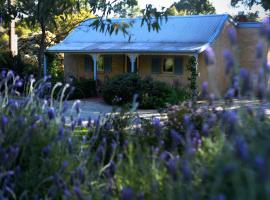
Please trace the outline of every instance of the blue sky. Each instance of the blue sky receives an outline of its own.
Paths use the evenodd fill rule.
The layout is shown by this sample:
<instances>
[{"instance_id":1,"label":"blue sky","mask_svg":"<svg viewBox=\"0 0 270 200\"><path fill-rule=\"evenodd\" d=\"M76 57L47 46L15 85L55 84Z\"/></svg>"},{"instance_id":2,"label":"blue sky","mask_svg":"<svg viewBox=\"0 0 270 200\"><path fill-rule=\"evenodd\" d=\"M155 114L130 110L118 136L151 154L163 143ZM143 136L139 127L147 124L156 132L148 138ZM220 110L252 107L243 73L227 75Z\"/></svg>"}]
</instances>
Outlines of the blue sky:
<instances>
[{"instance_id":1,"label":"blue sky","mask_svg":"<svg viewBox=\"0 0 270 200\"><path fill-rule=\"evenodd\" d=\"M230 0L210 0L216 8L218 14L228 13L233 15L239 13L237 12L242 11L244 10L248 12L249 10L250 9L244 6L240 6L239 8L234 8L231 6L230 5ZM167 7L169 6L174 2L178 0L138 0L140 7L145 7L146 4L152 4L156 6L157 7L163 7L161 6ZM252 10L253 11L259 11L260 17L262 18L266 16L267 15L263 8L259 6L255 6Z\"/></svg>"}]
</instances>

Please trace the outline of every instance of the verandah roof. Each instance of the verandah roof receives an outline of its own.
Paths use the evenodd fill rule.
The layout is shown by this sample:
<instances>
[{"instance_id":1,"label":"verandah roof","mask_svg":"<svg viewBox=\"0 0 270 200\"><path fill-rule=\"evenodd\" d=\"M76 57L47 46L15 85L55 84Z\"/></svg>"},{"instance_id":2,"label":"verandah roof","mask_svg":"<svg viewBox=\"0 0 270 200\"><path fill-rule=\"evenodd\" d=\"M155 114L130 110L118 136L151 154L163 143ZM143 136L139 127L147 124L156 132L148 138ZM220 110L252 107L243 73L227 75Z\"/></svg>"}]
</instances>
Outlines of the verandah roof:
<instances>
[{"instance_id":1,"label":"verandah roof","mask_svg":"<svg viewBox=\"0 0 270 200\"><path fill-rule=\"evenodd\" d=\"M47 52L63 53L67 52L82 53L199 53L205 50L206 46L210 45L217 38L225 23L229 19L229 15L198 15L196 16L180 16L168 17L168 21L161 24L161 30L158 32L153 31L149 32L146 25L141 26L141 18L131 19L113 19L114 22L122 23L120 21L125 21L134 20L134 25L130 28L128 30L131 35L131 40L126 36L121 33L109 35L109 34L99 32L90 27L92 20L85 21L72 31L63 42L48 49Z\"/></svg>"}]
</instances>

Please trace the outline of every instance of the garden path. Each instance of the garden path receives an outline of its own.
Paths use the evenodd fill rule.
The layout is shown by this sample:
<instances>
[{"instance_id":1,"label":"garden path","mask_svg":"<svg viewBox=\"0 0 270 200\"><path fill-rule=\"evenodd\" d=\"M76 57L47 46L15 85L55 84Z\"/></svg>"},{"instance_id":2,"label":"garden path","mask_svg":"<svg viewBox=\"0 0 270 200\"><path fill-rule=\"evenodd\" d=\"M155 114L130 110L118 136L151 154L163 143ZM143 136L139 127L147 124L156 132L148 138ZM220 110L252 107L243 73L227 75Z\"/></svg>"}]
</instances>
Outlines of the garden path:
<instances>
[{"instance_id":1,"label":"garden path","mask_svg":"<svg viewBox=\"0 0 270 200\"><path fill-rule=\"evenodd\" d=\"M81 119L84 121L88 120L90 118L93 120L98 118L100 116L104 116L113 112L113 107L105 103L100 99L96 98L98 99L93 99L81 100L80 107L81 110L80 115ZM220 101L215 102L214 104L217 110L222 110L223 108L230 109L235 110L233 109L238 109L242 107L248 106L252 108L265 108L266 113L269 117L270 115L270 104L268 103L263 103L259 101L255 100L234 100L234 104L226 105L224 102ZM167 119L167 114L165 113L159 113L158 110L137 110L138 114L140 118L149 119L158 118L162 120L160 121L163 121ZM67 117L68 116L75 112L74 109L68 109L70 111L67 113ZM68 101L68 107L71 108L75 101ZM205 102L199 102L199 105L203 107L207 105L207 103Z\"/></svg>"}]
</instances>

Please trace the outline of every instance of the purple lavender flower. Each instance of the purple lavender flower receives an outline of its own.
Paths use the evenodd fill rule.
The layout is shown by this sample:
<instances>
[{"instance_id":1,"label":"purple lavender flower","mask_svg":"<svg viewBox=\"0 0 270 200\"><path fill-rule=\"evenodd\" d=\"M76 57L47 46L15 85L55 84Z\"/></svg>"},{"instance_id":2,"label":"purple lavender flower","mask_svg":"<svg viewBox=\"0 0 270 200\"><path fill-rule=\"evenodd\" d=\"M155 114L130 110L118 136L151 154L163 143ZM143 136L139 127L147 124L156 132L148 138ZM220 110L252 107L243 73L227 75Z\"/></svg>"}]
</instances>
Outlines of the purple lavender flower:
<instances>
[{"instance_id":1,"label":"purple lavender flower","mask_svg":"<svg viewBox=\"0 0 270 200\"><path fill-rule=\"evenodd\" d=\"M8 119L4 114L1 118L1 125L2 129L4 129L8 123Z\"/></svg>"},{"instance_id":2,"label":"purple lavender flower","mask_svg":"<svg viewBox=\"0 0 270 200\"><path fill-rule=\"evenodd\" d=\"M232 69L234 65L234 59L231 51L227 50L224 50L223 53L223 55L225 59L226 68L226 72L227 74L230 73L230 72Z\"/></svg>"},{"instance_id":3,"label":"purple lavender flower","mask_svg":"<svg viewBox=\"0 0 270 200\"><path fill-rule=\"evenodd\" d=\"M175 159L170 159L166 164L169 175L170 174L174 181L175 180L177 179L177 160Z\"/></svg>"},{"instance_id":4,"label":"purple lavender flower","mask_svg":"<svg viewBox=\"0 0 270 200\"><path fill-rule=\"evenodd\" d=\"M172 142L172 148L176 148L181 142L183 139L179 133L174 130L171 130L171 135L170 133Z\"/></svg>"},{"instance_id":5,"label":"purple lavender flower","mask_svg":"<svg viewBox=\"0 0 270 200\"><path fill-rule=\"evenodd\" d=\"M171 157L169 152L165 151L160 154L160 159L164 161L168 161L170 158Z\"/></svg>"},{"instance_id":6,"label":"purple lavender flower","mask_svg":"<svg viewBox=\"0 0 270 200\"><path fill-rule=\"evenodd\" d=\"M59 139L63 139L64 135L64 131L65 131L63 127L60 127L58 133L58 135Z\"/></svg>"},{"instance_id":7,"label":"purple lavender flower","mask_svg":"<svg viewBox=\"0 0 270 200\"><path fill-rule=\"evenodd\" d=\"M133 200L134 198L134 193L132 189L133 188L127 187L126 187L122 189L121 195L121 199L124 200Z\"/></svg>"},{"instance_id":8,"label":"purple lavender flower","mask_svg":"<svg viewBox=\"0 0 270 200\"><path fill-rule=\"evenodd\" d=\"M240 76L242 81L241 90L243 94L244 94L251 90L252 87L250 79L250 75L247 69L243 68L241 68L240 71Z\"/></svg>"},{"instance_id":9,"label":"purple lavender flower","mask_svg":"<svg viewBox=\"0 0 270 200\"><path fill-rule=\"evenodd\" d=\"M81 102L80 101L76 101L74 105L75 109L78 115L80 112L80 106Z\"/></svg>"},{"instance_id":10,"label":"purple lavender flower","mask_svg":"<svg viewBox=\"0 0 270 200\"><path fill-rule=\"evenodd\" d=\"M240 138L240 137L236 139L235 148L236 153L237 157L243 160L246 160L248 157L248 146L245 140L243 139L245 138Z\"/></svg>"},{"instance_id":11,"label":"purple lavender flower","mask_svg":"<svg viewBox=\"0 0 270 200\"><path fill-rule=\"evenodd\" d=\"M228 99L233 99L235 96L235 89L234 88L230 88L225 95L225 98Z\"/></svg>"},{"instance_id":12,"label":"purple lavender flower","mask_svg":"<svg viewBox=\"0 0 270 200\"><path fill-rule=\"evenodd\" d=\"M190 122L190 115L186 114L184 116L184 125L189 126Z\"/></svg>"},{"instance_id":13,"label":"purple lavender flower","mask_svg":"<svg viewBox=\"0 0 270 200\"><path fill-rule=\"evenodd\" d=\"M226 200L226 196L223 194L218 194L215 199L216 200Z\"/></svg>"},{"instance_id":14,"label":"purple lavender flower","mask_svg":"<svg viewBox=\"0 0 270 200\"><path fill-rule=\"evenodd\" d=\"M237 33L235 28L229 28L228 30L228 34L231 44L234 45L237 43Z\"/></svg>"},{"instance_id":15,"label":"purple lavender flower","mask_svg":"<svg viewBox=\"0 0 270 200\"><path fill-rule=\"evenodd\" d=\"M190 166L188 161L187 160L183 160L182 162L181 169L182 174L185 180L190 180L191 178L191 174L192 176Z\"/></svg>"},{"instance_id":16,"label":"purple lavender flower","mask_svg":"<svg viewBox=\"0 0 270 200\"><path fill-rule=\"evenodd\" d=\"M55 112L54 108L50 107L48 110L48 116L50 120L54 119L55 117Z\"/></svg>"},{"instance_id":17,"label":"purple lavender flower","mask_svg":"<svg viewBox=\"0 0 270 200\"><path fill-rule=\"evenodd\" d=\"M270 41L270 18L268 17L267 16L264 20L263 18L261 30L261 34L264 36Z\"/></svg>"},{"instance_id":18,"label":"purple lavender flower","mask_svg":"<svg viewBox=\"0 0 270 200\"><path fill-rule=\"evenodd\" d=\"M141 192L139 192L137 196L137 200L143 200L144 198L144 194Z\"/></svg>"},{"instance_id":19,"label":"purple lavender flower","mask_svg":"<svg viewBox=\"0 0 270 200\"><path fill-rule=\"evenodd\" d=\"M108 177L114 177L116 170L116 166L114 162L112 161L110 161L109 166L107 169L107 173L106 173Z\"/></svg>"},{"instance_id":20,"label":"purple lavender flower","mask_svg":"<svg viewBox=\"0 0 270 200\"><path fill-rule=\"evenodd\" d=\"M206 97L208 93L208 84L205 80L202 84L202 97Z\"/></svg>"},{"instance_id":21,"label":"purple lavender flower","mask_svg":"<svg viewBox=\"0 0 270 200\"><path fill-rule=\"evenodd\" d=\"M214 50L210 47L207 47L204 54L205 61L206 65L214 65L216 62L216 58Z\"/></svg>"},{"instance_id":22,"label":"purple lavender flower","mask_svg":"<svg viewBox=\"0 0 270 200\"><path fill-rule=\"evenodd\" d=\"M77 199L82 200L84 200L83 195L79 187L74 187L73 190L76 195Z\"/></svg>"},{"instance_id":23,"label":"purple lavender flower","mask_svg":"<svg viewBox=\"0 0 270 200\"><path fill-rule=\"evenodd\" d=\"M265 166L265 161L263 157L259 155L257 155L255 159L255 163L258 168L261 169Z\"/></svg>"},{"instance_id":24,"label":"purple lavender flower","mask_svg":"<svg viewBox=\"0 0 270 200\"><path fill-rule=\"evenodd\" d=\"M202 131L203 135L208 136L209 134L209 125L206 123L204 123L202 129Z\"/></svg>"},{"instance_id":25,"label":"purple lavender flower","mask_svg":"<svg viewBox=\"0 0 270 200\"><path fill-rule=\"evenodd\" d=\"M1 78L5 78L7 73L6 70L2 70L1 73Z\"/></svg>"},{"instance_id":26,"label":"purple lavender flower","mask_svg":"<svg viewBox=\"0 0 270 200\"><path fill-rule=\"evenodd\" d=\"M256 48L256 58L259 59L263 57L264 45L261 43L257 43Z\"/></svg>"},{"instance_id":27,"label":"purple lavender flower","mask_svg":"<svg viewBox=\"0 0 270 200\"><path fill-rule=\"evenodd\" d=\"M160 125L160 119L158 118L154 118L152 119L152 123L155 127L159 127Z\"/></svg>"},{"instance_id":28,"label":"purple lavender flower","mask_svg":"<svg viewBox=\"0 0 270 200\"><path fill-rule=\"evenodd\" d=\"M50 148L51 150L50 146L47 146L43 148L42 151L44 157L47 158L50 152Z\"/></svg>"}]
</instances>

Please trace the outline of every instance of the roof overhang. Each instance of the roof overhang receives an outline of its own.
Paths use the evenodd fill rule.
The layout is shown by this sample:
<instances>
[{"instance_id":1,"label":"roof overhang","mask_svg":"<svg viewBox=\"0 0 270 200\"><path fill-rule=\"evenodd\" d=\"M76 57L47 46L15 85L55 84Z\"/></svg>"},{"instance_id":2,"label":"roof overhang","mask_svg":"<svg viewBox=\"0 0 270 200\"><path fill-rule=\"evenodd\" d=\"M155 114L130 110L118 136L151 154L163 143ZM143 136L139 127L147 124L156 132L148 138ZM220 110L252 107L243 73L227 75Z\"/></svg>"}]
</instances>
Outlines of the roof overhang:
<instances>
[{"instance_id":1,"label":"roof overhang","mask_svg":"<svg viewBox=\"0 0 270 200\"><path fill-rule=\"evenodd\" d=\"M164 54L168 53L191 54L200 53L206 49L206 47L210 45L207 43L176 43L178 42L172 43L140 43L136 42L132 43L125 42L127 43L64 43L64 42L50 48L45 51L48 53L139 53L143 54L152 53L160 53Z\"/></svg>"}]
</instances>

